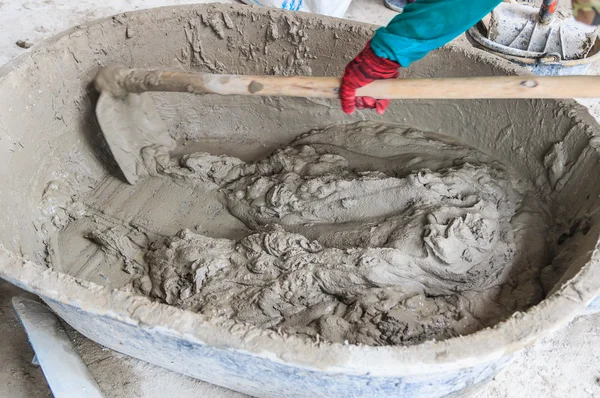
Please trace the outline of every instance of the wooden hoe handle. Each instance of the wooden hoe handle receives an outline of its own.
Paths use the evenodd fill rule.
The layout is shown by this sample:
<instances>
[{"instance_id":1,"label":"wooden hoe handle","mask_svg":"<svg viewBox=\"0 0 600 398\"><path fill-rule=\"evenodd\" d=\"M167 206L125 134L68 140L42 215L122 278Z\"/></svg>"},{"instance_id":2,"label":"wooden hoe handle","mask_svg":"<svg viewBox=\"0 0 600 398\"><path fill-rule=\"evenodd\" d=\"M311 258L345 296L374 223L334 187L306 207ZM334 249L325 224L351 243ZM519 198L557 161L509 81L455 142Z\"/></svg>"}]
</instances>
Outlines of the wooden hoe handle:
<instances>
[{"instance_id":1,"label":"wooden hoe handle","mask_svg":"<svg viewBox=\"0 0 600 398\"><path fill-rule=\"evenodd\" d=\"M197 94L303 97L339 98L338 90L341 79L333 77L302 77L223 75L176 71L131 69L118 65L110 65L100 70L94 81L99 92L107 90L115 96L153 91L172 92L187 92ZM401 79L379 80L357 90L357 95L391 99L454 99L573 98L600 98L600 76L562 76L548 77L526 76L495 76L490 77L417 79Z\"/></svg>"}]
</instances>

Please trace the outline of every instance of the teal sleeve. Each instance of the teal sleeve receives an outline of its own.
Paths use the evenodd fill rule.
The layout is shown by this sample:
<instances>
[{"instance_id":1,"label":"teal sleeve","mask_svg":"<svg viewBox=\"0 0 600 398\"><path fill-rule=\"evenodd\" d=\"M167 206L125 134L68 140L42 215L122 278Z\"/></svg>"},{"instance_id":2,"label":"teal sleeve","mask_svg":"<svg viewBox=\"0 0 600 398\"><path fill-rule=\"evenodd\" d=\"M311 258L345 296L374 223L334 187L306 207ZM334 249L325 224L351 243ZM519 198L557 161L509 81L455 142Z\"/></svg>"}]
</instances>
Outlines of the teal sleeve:
<instances>
[{"instance_id":1,"label":"teal sleeve","mask_svg":"<svg viewBox=\"0 0 600 398\"><path fill-rule=\"evenodd\" d=\"M396 16L388 25L377 30L371 42L371 47L376 55L398 62L404 67L407 67L413 62L425 57L429 52L446 44L473 26L499 4L503 1L501 0L416 0L416 2L408 4L402 13Z\"/></svg>"}]
</instances>

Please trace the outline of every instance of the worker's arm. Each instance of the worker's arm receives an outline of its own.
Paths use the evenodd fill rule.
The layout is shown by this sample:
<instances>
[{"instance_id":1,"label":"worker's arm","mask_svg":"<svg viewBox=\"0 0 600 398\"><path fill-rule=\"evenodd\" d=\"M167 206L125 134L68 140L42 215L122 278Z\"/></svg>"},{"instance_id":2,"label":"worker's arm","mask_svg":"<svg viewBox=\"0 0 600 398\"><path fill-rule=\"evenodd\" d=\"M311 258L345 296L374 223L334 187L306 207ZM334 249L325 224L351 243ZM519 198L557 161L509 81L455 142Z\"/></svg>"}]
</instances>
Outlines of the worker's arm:
<instances>
[{"instance_id":1,"label":"worker's arm","mask_svg":"<svg viewBox=\"0 0 600 398\"><path fill-rule=\"evenodd\" d=\"M474 1L456 0L416 0L405 7L403 13L398 15L385 27L378 29L373 38L357 58L349 63L345 71L340 92L343 110L347 113L352 113L356 107L363 108L375 108L382 114L389 101L376 101L371 98L355 98L356 89L378 79L397 77L397 68L408 67L410 63L422 58L429 52L446 44L474 25L499 4L503 0L478 0Z\"/></svg>"},{"instance_id":2,"label":"worker's arm","mask_svg":"<svg viewBox=\"0 0 600 398\"><path fill-rule=\"evenodd\" d=\"M600 0L572 0L573 12L575 19L581 22L585 23L589 25L600 25Z\"/></svg>"},{"instance_id":3,"label":"worker's arm","mask_svg":"<svg viewBox=\"0 0 600 398\"><path fill-rule=\"evenodd\" d=\"M407 5L402 14L397 15L387 26L377 30L371 42L371 46L376 55L398 62L403 67L408 67L410 63L422 58L431 51L448 43L473 26L499 4L502 0L479 0L475 1L453 0L419 0Z\"/></svg>"}]
</instances>

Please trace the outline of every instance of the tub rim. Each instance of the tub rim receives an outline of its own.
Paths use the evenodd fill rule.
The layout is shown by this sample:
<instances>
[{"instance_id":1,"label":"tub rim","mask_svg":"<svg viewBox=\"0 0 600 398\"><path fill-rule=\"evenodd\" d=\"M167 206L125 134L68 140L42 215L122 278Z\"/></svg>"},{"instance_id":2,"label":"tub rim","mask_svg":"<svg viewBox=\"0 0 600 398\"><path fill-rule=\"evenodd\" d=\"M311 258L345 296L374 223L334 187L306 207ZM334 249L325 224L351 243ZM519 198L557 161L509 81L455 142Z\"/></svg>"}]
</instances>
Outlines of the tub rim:
<instances>
[{"instance_id":1,"label":"tub rim","mask_svg":"<svg viewBox=\"0 0 600 398\"><path fill-rule=\"evenodd\" d=\"M58 272L15 255L0 245L0 276L12 283L44 298L71 305L91 313L141 327L158 329L163 332L196 342L265 358L292 366L322 371L387 377L419 375L438 373L485 364L517 352L570 323L573 319L584 312L587 305L594 300L600 290L600 240L598 240L590 258L574 277L540 303L524 312L514 314L508 319L492 327L467 335L438 342L430 341L412 346L393 346L379 347L346 345L338 343L313 343L294 336L283 336L272 331L221 319L208 319L202 315L151 301L148 297L124 291L111 290L102 286ZM0 67L0 88L8 74L30 61L39 53L83 27L89 27L109 21L112 16L78 26L58 34L40 43L27 52ZM197 4L193 5L160 7L123 13L127 15L155 14L159 9L163 12L190 9L198 10L244 8L248 13L265 14L284 11L228 4ZM590 116L573 100L562 101L566 111L574 111L573 122L589 125ZM492 63L492 56L478 50L455 44L449 44L451 51L463 51L482 62ZM509 73L529 74L506 61L494 59L493 64ZM315 18L325 23L332 22L339 24L340 19L302 13L301 18ZM346 24L367 27L372 25L343 19Z\"/></svg>"}]
</instances>

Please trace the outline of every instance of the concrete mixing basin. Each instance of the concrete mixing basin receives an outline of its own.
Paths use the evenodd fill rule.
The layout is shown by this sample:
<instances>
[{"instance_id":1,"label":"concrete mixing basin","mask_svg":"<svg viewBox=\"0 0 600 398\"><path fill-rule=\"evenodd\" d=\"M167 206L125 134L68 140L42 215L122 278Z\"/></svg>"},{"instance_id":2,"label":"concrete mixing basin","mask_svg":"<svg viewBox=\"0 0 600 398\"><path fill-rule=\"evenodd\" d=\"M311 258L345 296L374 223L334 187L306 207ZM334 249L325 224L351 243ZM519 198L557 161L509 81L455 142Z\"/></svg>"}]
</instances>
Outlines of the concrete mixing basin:
<instances>
[{"instance_id":1,"label":"concrete mixing basin","mask_svg":"<svg viewBox=\"0 0 600 398\"><path fill-rule=\"evenodd\" d=\"M75 210L67 206L109 176L118 174L92 113L97 95L90 84L99 67L116 61L135 67L167 67L218 73L339 75L347 61L360 50L373 31L371 26L341 20L232 6L194 6L156 9L125 14L67 31L0 69L0 183L3 188L0 239L0 276L42 297L66 322L88 337L112 349L196 378L259 397L358 396L391 396L434 397L469 393L501 370L517 352L561 328L593 306L600 287L599 219L600 195L600 129L591 116L573 101L397 101L381 120L447 134L491 154L530 179L550 205L559 235L555 255L568 258L569 267L560 270L556 288L538 305L495 326L467 336L408 347L372 347L321 343L317 344L221 319L212 319L155 302L124 289L125 275L117 283L109 282L110 263L90 270L61 266L60 253L53 252L52 240L64 217ZM282 145L308 130L332 124L381 118L369 112L345 116L334 101L272 98L248 98L163 94L155 96L160 112L179 142L190 144L203 138L257 142L264 152ZM519 70L475 50L451 46L435 52L403 73L409 77L446 77L517 74Z\"/></svg>"}]
</instances>

